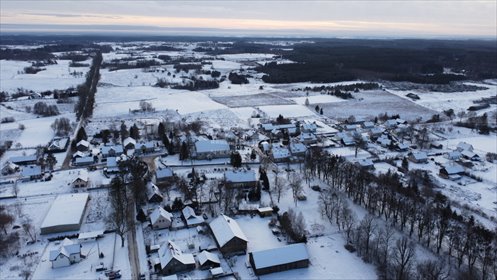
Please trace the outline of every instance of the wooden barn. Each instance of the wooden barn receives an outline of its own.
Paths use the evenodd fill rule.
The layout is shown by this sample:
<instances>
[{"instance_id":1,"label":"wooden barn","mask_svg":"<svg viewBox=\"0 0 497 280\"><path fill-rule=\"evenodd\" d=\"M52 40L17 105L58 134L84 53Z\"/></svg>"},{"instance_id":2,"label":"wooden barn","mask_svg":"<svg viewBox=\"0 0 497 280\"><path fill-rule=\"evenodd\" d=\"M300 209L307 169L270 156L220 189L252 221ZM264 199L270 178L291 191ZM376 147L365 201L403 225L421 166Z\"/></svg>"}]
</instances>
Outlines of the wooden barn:
<instances>
[{"instance_id":1,"label":"wooden barn","mask_svg":"<svg viewBox=\"0 0 497 280\"><path fill-rule=\"evenodd\" d=\"M236 221L233 219L225 215L220 215L209 224L209 226L220 251L225 255L243 253L247 250L247 246L248 240Z\"/></svg>"},{"instance_id":2,"label":"wooden barn","mask_svg":"<svg viewBox=\"0 0 497 280\"><path fill-rule=\"evenodd\" d=\"M301 268L305 268L309 266L309 257L305 243L299 243L297 244L293 244L282 247L252 252L249 253L249 261L254 271L258 275L260 275L272 273Z\"/></svg>"}]
</instances>

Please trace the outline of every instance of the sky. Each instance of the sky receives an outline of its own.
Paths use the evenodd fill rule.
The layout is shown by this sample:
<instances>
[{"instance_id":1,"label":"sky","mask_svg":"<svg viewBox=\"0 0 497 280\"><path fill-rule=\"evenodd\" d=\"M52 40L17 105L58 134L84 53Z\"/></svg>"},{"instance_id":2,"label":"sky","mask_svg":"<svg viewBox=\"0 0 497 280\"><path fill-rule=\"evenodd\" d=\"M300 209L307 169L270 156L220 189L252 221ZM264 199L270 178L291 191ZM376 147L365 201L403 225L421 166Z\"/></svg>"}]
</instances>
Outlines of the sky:
<instances>
[{"instance_id":1,"label":"sky","mask_svg":"<svg viewBox=\"0 0 497 280\"><path fill-rule=\"evenodd\" d=\"M157 34L171 33L190 35L232 35L247 36L254 35L348 37L465 37L497 38L497 0L487 1L455 1L441 0L423 1L403 0L381 1L372 0L352 1L345 0L335 1L270 1L255 0L245 1L142 1L68 0L48 1L0 0L0 32L49 31L76 33L91 32L123 32Z\"/></svg>"}]
</instances>

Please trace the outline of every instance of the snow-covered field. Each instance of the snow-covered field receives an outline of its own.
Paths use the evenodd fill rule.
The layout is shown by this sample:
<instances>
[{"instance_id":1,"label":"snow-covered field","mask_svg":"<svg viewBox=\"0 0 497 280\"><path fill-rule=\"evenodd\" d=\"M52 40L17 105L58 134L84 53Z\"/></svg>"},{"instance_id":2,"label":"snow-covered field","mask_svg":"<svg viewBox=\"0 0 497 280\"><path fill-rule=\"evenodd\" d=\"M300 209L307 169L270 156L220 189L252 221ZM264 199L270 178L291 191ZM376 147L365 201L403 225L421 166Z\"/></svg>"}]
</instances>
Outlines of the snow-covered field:
<instances>
[{"instance_id":1,"label":"snow-covered field","mask_svg":"<svg viewBox=\"0 0 497 280\"><path fill-rule=\"evenodd\" d=\"M21 88L38 92L57 89L60 90L64 90L70 87L75 87L84 82L85 78L84 74L88 71L88 67L77 67L75 68L69 67L70 60L57 60L57 64L49 65L41 67L47 69L34 74L21 74L24 68L31 65L30 63L22 61L0 60L0 91L12 92L19 88ZM82 75L78 76L74 76L69 73L74 72L82 72Z\"/></svg>"}]
</instances>

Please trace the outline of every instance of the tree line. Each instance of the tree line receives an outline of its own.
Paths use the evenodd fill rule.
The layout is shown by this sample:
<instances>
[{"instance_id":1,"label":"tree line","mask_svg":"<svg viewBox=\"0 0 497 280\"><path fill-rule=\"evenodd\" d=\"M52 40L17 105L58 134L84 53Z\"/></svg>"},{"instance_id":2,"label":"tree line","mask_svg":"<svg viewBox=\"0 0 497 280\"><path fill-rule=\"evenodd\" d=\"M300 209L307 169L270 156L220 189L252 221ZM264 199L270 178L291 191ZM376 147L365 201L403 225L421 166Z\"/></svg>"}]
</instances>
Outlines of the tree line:
<instances>
[{"instance_id":1,"label":"tree line","mask_svg":"<svg viewBox=\"0 0 497 280\"><path fill-rule=\"evenodd\" d=\"M103 60L102 54L99 50L94 57L90 69L87 73L85 82L77 87L78 96L78 100L75 106L75 110L77 119L91 117L93 113L93 109L95 101L95 95L97 88L98 81L100 78L99 70Z\"/></svg>"},{"instance_id":2,"label":"tree line","mask_svg":"<svg viewBox=\"0 0 497 280\"><path fill-rule=\"evenodd\" d=\"M454 276L476 279L487 279L497 276L497 234L477 222L473 216L467 217L457 213L451 206L450 202L443 194L434 190L435 186L426 172L414 171L410 173L408 182L405 186L397 173L387 172L386 174L376 175L337 156L330 155L317 149L311 149L306 158L304 173L306 179L318 178L329 184L329 189L322 192L320 200L322 213L331 223L335 223L346 234L347 239L365 260L376 264L382 278L411 279L414 271L413 251L414 241L440 256L440 263L418 263L422 269L434 269L438 271L451 269L450 273ZM364 208L370 213L361 221L356 221L346 202L345 197ZM405 237L393 242L388 230L374 220L380 220L402 232ZM398 258L407 258L411 259L408 263ZM428 279L444 279L440 273L439 277Z\"/></svg>"}]
</instances>

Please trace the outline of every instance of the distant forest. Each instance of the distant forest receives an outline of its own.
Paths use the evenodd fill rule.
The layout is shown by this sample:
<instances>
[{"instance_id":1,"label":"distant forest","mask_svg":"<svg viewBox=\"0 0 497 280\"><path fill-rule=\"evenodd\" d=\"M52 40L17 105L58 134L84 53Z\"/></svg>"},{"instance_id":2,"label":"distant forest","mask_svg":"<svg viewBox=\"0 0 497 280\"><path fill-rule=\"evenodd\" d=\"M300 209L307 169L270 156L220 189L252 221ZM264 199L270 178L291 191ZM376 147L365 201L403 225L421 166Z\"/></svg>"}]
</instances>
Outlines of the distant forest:
<instances>
[{"instance_id":1,"label":"distant forest","mask_svg":"<svg viewBox=\"0 0 497 280\"><path fill-rule=\"evenodd\" d=\"M269 63L255 69L265 73L263 80L269 83L314 82L336 82L346 80L362 79L371 80L407 81L417 83L445 84L452 81L463 80L493 78L497 77L497 50L495 41L446 41L424 40L332 40L308 44L295 45L292 51L282 53L282 57L298 63L292 64L283 64ZM443 68L449 68L456 73L463 73L466 75L444 74Z\"/></svg>"},{"instance_id":2,"label":"distant forest","mask_svg":"<svg viewBox=\"0 0 497 280\"><path fill-rule=\"evenodd\" d=\"M269 83L315 82L334 82L359 79L372 80L404 81L429 84L447 84L453 81L464 80L478 80L497 77L497 42L493 40L432 40L410 39L389 40L359 39L329 39L309 38L304 40L314 43L301 43L301 39L284 38L284 41L294 42L294 45L275 45L273 41L282 41L281 38L264 38L192 37L168 37L154 36L136 37L117 36L113 38L98 36L20 36L4 35L0 41L1 45L29 44L50 44L33 50L16 50L0 49L0 59L35 60L53 59L52 52L71 52L77 50L97 49L104 53L110 50L112 46L95 43L114 41L119 42L150 41L169 43L180 42L200 42L195 50L212 55L244 53L270 53L297 62L292 64L267 63L254 69L265 74L263 80ZM146 47L145 50L176 50L173 44L163 44ZM444 68L450 68L453 72L461 74L444 73Z\"/></svg>"}]
</instances>

